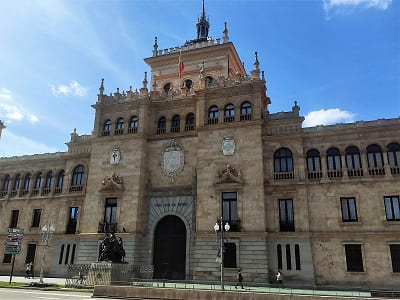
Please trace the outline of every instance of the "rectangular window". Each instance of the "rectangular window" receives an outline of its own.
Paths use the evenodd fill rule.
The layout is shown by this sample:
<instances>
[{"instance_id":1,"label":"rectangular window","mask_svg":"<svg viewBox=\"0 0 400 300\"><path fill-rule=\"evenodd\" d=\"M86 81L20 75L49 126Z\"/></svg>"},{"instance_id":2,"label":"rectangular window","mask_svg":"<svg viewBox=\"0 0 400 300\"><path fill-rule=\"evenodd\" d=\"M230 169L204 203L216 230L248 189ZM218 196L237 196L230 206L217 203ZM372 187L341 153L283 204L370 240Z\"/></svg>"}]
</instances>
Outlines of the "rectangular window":
<instances>
[{"instance_id":1,"label":"rectangular window","mask_svg":"<svg viewBox=\"0 0 400 300\"><path fill-rule=\"evenodd\" d=\"M282 268L282 248L280 244L278 244L277 247L277 255L278 265L278 269L281 270Z\"/></svg>"},{"instance_id":2,"label":"rectangular window","mask_svg":"<svg viewBox=\"0 0 400 300\"><path fill-rule=\"evenodd\" d=\"M386 196L385 198L384 196L384 200L386 215L386 217L388 221L400 221L400 209L399 196Z\"/></svg>"},{"instance_id":3,"label":"rectangular window","mask_svg":"<svg viewBox=\"0 0 400 300\"><path fill-rule=\"evenodd\" d=\"M227 268L236 268L237 265L236 260L236 244L234 243L224 243L224 267Z\"/></svg>"},{"instance_id":4,"label":"rectangular window","mask_svg":"<svg viewBox=\"0 0 400 300\"><path fill-rule=\"evenodd\" d=\"M298 244L295 244L295 256L296 270L301 270L300 253L300 249Z\"/></svg>"},{"instance_id":5,"label":"rectangular window","mask_svg":"<svg viewBox=\"0 0 400 300\"><path fill-rule=\"evenodd\" d=\"M19 210L12 210L11 213L10 228L13 228L17 227L18 224Z\"/></svg>"},{"instance_id":6,"label":"rectangular window","mask_svg":"<svg viewBox=\"0 0 400 300\"><path fill-rule=\"evenodd\" d=\"M279 213L280 227L280 231L295 231L294 224L293 202L293 200L291 199L280 199L279 202Z\"/></svg>"},{"instance_id":7,"label":"rectangular window","mask_svg":"<svg viewBox=\"0 0 400 300\"><path fill-rule=\"evenodd\" d=\"M77 207L70 207L69 213L69 217L67 227L66 233L69 234L75 234L76 230L78 216L79 208Z\"/></svg>"},{"instance_id":8,"label":"rectangular window","mask_svg":"<svg viewBox=\"0 0 400 300\"><path fill-rule=\"evenodd\" d=\"M63 256L64 252L64 248L65 246L63 243L61 246L59 260L59 264L62 264Z\"/></svg>"},{"instance_id":9,"label":"rectangular window","mask_svg":"<svg viewBox=\"0 0 400 300\"><path fill-rule=\"evenodd\" d=\"M105 211L104 222L107 224L114 224L118 223L116 221L117 203L117 198L107 198L106 201Z\"/></svg>"},{"instance_id":10,"label":"rectangular window","mask_svg":"<svg viewBox=\"0 0 400 300\"><path fill-rule=\"evenodd\" d=\"M76 249L76 244L73 244L71 256L70 264L74 264L74 261Z\"/></svg>"},{"instance_id":11,"label":"rectangular window","mask_svg":"<svg viewBox=\"0 0 400 300\"><path fill-rule=\"evenodd\" d=\"M393 272L398 273L400 273L400 244L391 244L390 247L391 258L392 264L392 268Z\"/></svg>"},{"instance_id":12,"label":"rectangular window","mask_svg":"<svg viewBox=\"0 0 400 300\"><path fill-rule=\"evenodd\" d=\"M11 263L12 259L12 254L4 254L3 259L3 263Z\"/></svg>"},{"instance_id":13,"label":"rectangular window","mask_svg":"<svg viewBox=\"0 0 400 300\"><path fill-rule=\"evenodd\" d=\"M68 264L70 249L70 244L67 244L67 246L65 258L64 264Z\"/></svg>"},{"instance_id":14,"label":"rectangular window","mask_svg":"<svg viewBox=\"0 0 400 300\"><path fill-rule=\"evenodd\" d=\"M355 198L351 197L352 198L341 198L341 202L342 218L343 222L356 222L358 221L356 205L356 201Z\"/></svg>"},{"instance_id":15,"label":"rectangular window","mask_svg":"<svg viewBox=\"0 0 400 300\"><path fill-rule=\"evenodd\" d=\"M27 247L27 251L25 263L30 263L30 262L34 263L35 259L36 248L36 244L28 244Z\"/></svg>"},{"instance_id":16,"label":"rectangular window","mask_svg":"<svg viewBox=\"0 0 400 300\"><path fill-rule=\"evenodd\" d=\"M352 272L363 272L363 262L361 244L346 244L345 246L345 250L347 267L347 271Z\"/></svg>"},{"instance_id":17,"label":"rectangular window","mask_svg":"<svg viewBox=\"0 0 400 300\"><path fill-rule=\"evenodd\" d=\"M239 231L239 224L237 210L237 193L235 192L223 192L222 195L222 208L223 224L228 223L231 227L230 231Z\"/></svg>"},{"instance_id":18,"label":"rectangular window","mask_svg":"<svg viewBox=\"0 0 400 300\"><path fill-rule=\"evenodd\" d=\"M42 210L43 209L34 209L33 212L32 226L30 227L39 227L40 225L40 221Z\"/></svg>"}]
</instances>

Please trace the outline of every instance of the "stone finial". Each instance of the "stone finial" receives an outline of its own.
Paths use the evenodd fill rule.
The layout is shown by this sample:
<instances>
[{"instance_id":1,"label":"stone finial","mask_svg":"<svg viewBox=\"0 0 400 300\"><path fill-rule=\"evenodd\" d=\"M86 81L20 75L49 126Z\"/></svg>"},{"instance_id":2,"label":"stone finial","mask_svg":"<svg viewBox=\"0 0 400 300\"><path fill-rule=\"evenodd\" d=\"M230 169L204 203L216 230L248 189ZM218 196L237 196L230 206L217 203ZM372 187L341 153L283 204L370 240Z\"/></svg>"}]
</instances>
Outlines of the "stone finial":
<instances>
[{"instance_id":1,"label":"stone finial","mask_svg":"<svg viewBox=\"0 0 400 300\"><path fill-rule=\"evenodd\" d=\"M132 92L132 85L130 85L129 88L129 92Z\"/></svg>"},{"instance_id":2,"label":"stone finial","mask_svg":"<svg viewBox=\"0 0 400 300\"><path fill-rule=\"evenodd\" d=\"M156 77L154 74L153 78L152 91L156 91L157 88Z\"/></svg>"},{"instance_id":3,"label":"stone finial","mask_svg":"<svg viewBox=\"0 0 400 300\"><path fill-rule=\"evenodd\" d=\"M153 47L153 56L157 56L158 50L158 46L157 37L155 37L155 41Z\"/></svg>"},{"instance_id":4,"label":"stone finial","mask_svg":"<svg viewBox=\"0 0 400 300\"><path fill-rule=\"evenodd\" d=\"M258 53L256 50L255 55L255 59L254 64L253 62L254 68L255 70L259 70L259 62L258 57Z\"/></svg>"},{"instance_id":5,"label":"stone finial","mask_svg":"<svg viewBox=\"0 0 400 300\"><path fill-rule=\"evenodd\" d=\"M299 102L295 101L294 102L294 106L292 108L293 114L294 112L297 116L299 115L300 107L296 104Z\"/></svg>"},{"instance_id":6,"label":"stone finial","mask_svg":"<svg viewBox=\"0 0 400 300\"><path fill-rule=\"evenodd\" d=\"M148 85L147 77L147 73L145 70L144 75L144 79L142 83L143 83L143 88L147 89L147 83Z\"/></svg>"},{"instance_id":7,"label":"stone finial","mask_svg":"<svg viewBox=\"0 0 400 300\"><path fill-rule=\"evenodd\" d=\"M104 89L104 78L101 79L101 84L99 90L101 95L103 95Z\"/></svg>"},{"instance_id":8,"label":"stone finial","mask_svg":"<svg viewBox=\"0 0 400 300\"><path fill-rule=\"evenodd\" d=\"M77 128L74 128L73 133L70 134L71 138L70 142L71 141L72 142L77 140L78 139L78 135L76 129Z\"/></svg>"},{"instance_id":9,"label":"stone finial","mask_svg":"<svg viewBox=\"0 0 400 300\"><path fill-rule=\"evenodd\" d=\"M260 72L262 73L262 80L265 81L265 78L264 71Z\"/></svg>"},{"instance_id":10,"label":"stone finial","mask_svg":"<svg viewBox=\"0 0 400 300\"><path fill-rule=\"evenodd\" d=\"M227 43L229 41L228 32L227 26L227 22L224 22L224 26L223 37L223 43Z\"/></svg>"}]
</instances>

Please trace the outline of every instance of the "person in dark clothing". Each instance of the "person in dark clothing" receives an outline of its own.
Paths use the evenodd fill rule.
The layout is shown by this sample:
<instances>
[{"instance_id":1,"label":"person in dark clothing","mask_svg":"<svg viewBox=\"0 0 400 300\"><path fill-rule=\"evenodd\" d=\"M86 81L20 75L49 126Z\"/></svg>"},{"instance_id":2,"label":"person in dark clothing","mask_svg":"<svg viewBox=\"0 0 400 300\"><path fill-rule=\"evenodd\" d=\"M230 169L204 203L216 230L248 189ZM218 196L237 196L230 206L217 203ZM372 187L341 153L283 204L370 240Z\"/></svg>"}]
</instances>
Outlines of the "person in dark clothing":
<instances>
[{"instance_id":1,"label":"person in dark clothing","mask_svg":"<svg viewBox=\"0 0 400 300\"><path fill-rule=\"evenodd\" d=\"M243 276L241 270L242 269L239 269L237 275L237 284L235 285L235 289L236 288L240 285L242 289L244 289L243 284Z\"/></svg>"}]
</instances>

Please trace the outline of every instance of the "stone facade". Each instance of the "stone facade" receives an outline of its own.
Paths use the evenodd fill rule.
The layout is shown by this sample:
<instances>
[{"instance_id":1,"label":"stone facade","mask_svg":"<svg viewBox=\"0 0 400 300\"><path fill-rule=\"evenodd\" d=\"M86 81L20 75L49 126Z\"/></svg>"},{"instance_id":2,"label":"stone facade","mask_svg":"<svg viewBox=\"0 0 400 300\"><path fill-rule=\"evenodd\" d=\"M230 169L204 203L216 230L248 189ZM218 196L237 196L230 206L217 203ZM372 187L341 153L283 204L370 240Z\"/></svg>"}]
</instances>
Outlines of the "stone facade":
<instances>
[{"instance_id":1,"label":"stone facade","mask_svg":"<svg viewBox=\"0 0 400 300\"><path fill-rule=\"evenodd\" d=\"M144 59L151 69L150 83L145 75L142 87L138 90L106 95L103 81L94 107L96 111L94 129L91 135L71 134L67 152L0 158L0 239L5 241L8 227L19 227L25 230L21 254L16 257L16 272L23 273L29 244L37 245L33 255L37 272L43 248L40 227L49 222L57 227L48 251L44 273L49 276L63 276L67 264L97 262L99 245L106 232L115 232L123 239L127 261L133 264L156 265L157 245L164 229L157 226L170 215L184 225L182 261L166 261L166 279L218 280L219 268L216 259L219 247L212 227L221 216L232 225L225 245L230 265L225 268L226 280L235 280L237 269L241 268L246 281L265 283L274 281L276 270L281 269L287 282L323 285L346 285L380 287L398 287L400 276L396 248L400 243L400 221L398 213L400 173L400 118L304 128L297 103L287 112L269 113L266 83L256 53L253 69L248 77L225 27L223 38L215 40L201 36L181 47L159 50L156 39L151 57ZM4 247L0 247L0 273L7 274L10 268L10 256L3 255ZM174 263L183 267L183 278L170 266ZM384 203L392 203L393 216L389 215ZM178 61L183 61L184 68L178 78ZM345 203L355 215L346 216ZM35 210L40 210L39 220L34 218ZM18 211L18 219L12 217L12 210Z\"/></svg>"}]
</instances>

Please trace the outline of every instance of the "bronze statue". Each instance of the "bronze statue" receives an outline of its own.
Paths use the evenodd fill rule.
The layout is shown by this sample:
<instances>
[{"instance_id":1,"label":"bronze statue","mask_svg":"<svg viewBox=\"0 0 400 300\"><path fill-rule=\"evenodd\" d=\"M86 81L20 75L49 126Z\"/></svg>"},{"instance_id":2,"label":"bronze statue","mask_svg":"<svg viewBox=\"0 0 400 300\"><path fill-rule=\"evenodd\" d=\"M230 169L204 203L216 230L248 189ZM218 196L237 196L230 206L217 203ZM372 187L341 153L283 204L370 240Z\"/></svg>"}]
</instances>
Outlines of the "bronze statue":
<instances>
[{"instance_id":1,"label":"bronze statue","mask_svg":"<svg viewBox=\"0 0 400 300\"><path fill-rule=\"evenodd\" d=\"M116 263L125 263L125 251L123 247L123 243L121 238L117 238L114 233L106 233L106 236L102 242L99 247L99 255L98 260L101 261L106 261Z\"/></svg>"}]
</instances>

